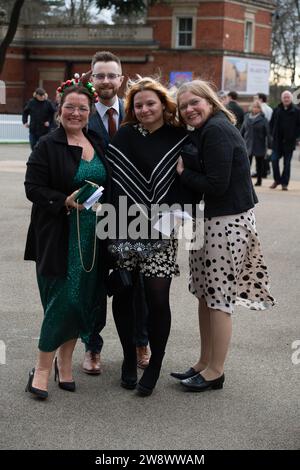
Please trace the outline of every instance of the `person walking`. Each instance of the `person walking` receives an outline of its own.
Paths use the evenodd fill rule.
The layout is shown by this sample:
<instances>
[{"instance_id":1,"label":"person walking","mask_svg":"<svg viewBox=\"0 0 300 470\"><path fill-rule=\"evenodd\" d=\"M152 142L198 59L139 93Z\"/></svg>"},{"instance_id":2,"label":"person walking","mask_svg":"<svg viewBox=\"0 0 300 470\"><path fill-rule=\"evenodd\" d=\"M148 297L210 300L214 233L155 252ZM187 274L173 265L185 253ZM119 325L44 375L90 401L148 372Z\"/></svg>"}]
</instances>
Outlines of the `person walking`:
<instances>
[{"instance_id":1,"label":"person walking","mask_svg":"<svg viewBox=\"0 0 300 470\"><path fill-rule=\"evenodd\" d=\"M109 201L110 189L109 166L105 159L103 149L99 144L99 139L91 132L85 131L96 95L92 84L81 81L76 78L63 83L59 89L61 96L58 112L60 127L39 140L28 160L25 181L26 196L33 204L25 251L25 260L33 260L36 264L37 279L44 315L39 342L39 352L36 366L31 370L26 390L42 399L48 398L48 383L54 358L55 377L60 388L71 392L76 391L72 373L72 355L78 336L85 342L93 329L98 316L102 314L101 309L105 307L106 292L105 283L108 271L106 251L106 247L96 239L96 214L93 208L87 209L77 201L78 189L85 185L87 180L93 185L104 185L104 200Z\"/></svg>"},{"instance_id":2,"label":"person walking","mask_svg":"<svg viewBox=\"0 0 300 470\"><path fill-rule=\"evenodd\" d=\"M244 122L240 131L245 140L250 164L250 168L254 156L256 162L257 180L254 186L261 186L264 170L264 161L267 149L271 147L271 139L268 122L263 113L261 104L257 99L251 105L249 114L246 115Z\"/></svg>"},{"instance_id":3,"label":"person walking","mask_svg":"<svg viewBox=\"0 0 300 470\"><path fill-rule=\"evenodd\" d=\"M249 160L243 139L234 125L235 118L224 106L206 81L196 80L181 86L178 92L177 101L181 120L195 129L189 136L194 148L193 166L179 157L177 168L182 184L199 195L194 201L197 205L200 199L204 200L204 246L190 250L190 292L199 299L199 322L201 343L200 356L197 362L185 372L170 374L180 380L186 390L200 392L212 389L222 389L225 380L224 366L230 342L232 327L231 318L235 305L242 305L250 309L262 310L274 304L269 288L269 277L258 236L253 208L258 201L251 182Z\"/></svg>"},{"instance_id":4,"label":"person walking","mask_svg":"<svg viewBox=\"0 0 300 470\"><path fill-rule=\"evenodd\" d=\"M47 99L47 95L44 89L39 87L35 91L32 98L25 106L23 111L22 118L23 125L29 129L29 139L32 151L40 138L40 137L48 133L51 129L53 118L55 113L55 109L51 102ZM28 117L30 117L30 121L28 124Z\"/></svg>"},{"instance_id":5,"label":"person walking","mask_svg":"<svg viewBox=\"0 0 300 470\"><path fill-rule=\"evenodd\" d=\"M226 106L228 110L232 112L236 119L236 127L240 130L242 126L244 119L244 112L243 108L239 105L237 101L238 99L238 93L235 91L230 91L227 96L227 101Z\"/></svg>"},{"instance_id":6,"label":"person walking","mask_svg":"<svg viewBox=\"0 0 300 470\"><path fill-rule=\"evenodd\" d=\"M281 95L281 102L274 110L270 123L270 129L273 141L272 147L273 151L271 157L274 181L270 187L271 189L275 189L278 185L282 185L282 190L288 190L288 186L290 178L290 170L293 153L296 146L296 141L300 136L300 109L292 103L293 97L292 92L285 90ZM280 172L279 162L282 156L283 158L283 170Z\"/></svg>"}]
</instances>

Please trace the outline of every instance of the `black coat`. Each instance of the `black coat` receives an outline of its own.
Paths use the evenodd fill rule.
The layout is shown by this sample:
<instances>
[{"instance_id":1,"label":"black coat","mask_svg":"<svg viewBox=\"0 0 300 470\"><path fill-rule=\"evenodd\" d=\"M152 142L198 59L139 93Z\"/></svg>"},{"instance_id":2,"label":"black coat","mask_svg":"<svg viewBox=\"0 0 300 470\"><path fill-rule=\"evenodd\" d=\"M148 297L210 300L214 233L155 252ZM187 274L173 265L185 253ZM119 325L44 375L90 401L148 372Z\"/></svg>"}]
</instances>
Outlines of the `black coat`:
<instances>
[{"instance_id":1,"label":"black coat","mask_svg":"<svg viewBox=\"0 0 300 470\"><path fill-rule=\"evenodd\" d=\"M261 113L254 118L250 118L249 114L246 115L243 125L240 131L245 140L248 154L248 156L254 155L255 156L265 156L267 148L271 148L271 139L268 122L264 115Z\"/></svg>"},{"instance_id":2,"label":"black coat","mask_svg":"<svg viewBox=\"0 0 300 470\"><path fill-rule=\"evenodd\" d=\"M23 124L27 123L28 117L30 115L30 122L29 126L30 132L34 133L35 135L40 136L47 134L51 130L55 111L55 108L49 100L40 101L36 98L32 98L26 105L23 111L22 119ZM43 124L48 121L50 125L47 127Z\"/></svg>"},{"instance_id":3,"label":"black coat","mask_svg":"<svg viewBox=\"0 0 300 470\"><path fill-rule=\"evenodd\" d=\"M300 137L300 109L292 104L285 110L282 103L274 109L270 123L270 128L273 139L273 143L272 147L274 151L278 153L280 156L291 153L295 148L296 143L296 139Z\"/></svg>"},{"instance_id":4,"label":"black coat","mask_svg":"<svg viewBox=\"0 0 300 470\"><path fill-rule=\"evenodd\" d=\"M181 176L182 183L198 195L198 202L204 193L205 207L205 217L211 217L238 214L253 208L257 200L253 187L250 174L250 166L244 141L238 130L230 122L223 112L219 112L207 120L202 127L191 132L190 139L198 151L188 159L184 159L185 168Z\"/></svg>"},{"instance_id":5,"label":"black coat","mask_svg":"<svg viewBox=\"0 0 300 470\"><path fill-rule=\"evenodd\" d=\"M64 204L67 197L78 188L74 186L73 180L81 160L82 151L80 147L68 145L67 139L64 128L60 127L41 139L29 157L25 179L25 189L27 198L33 203L30 224L27 237L24 259L36 261L38 274L50 277L63 277L67 274L69 230L69 226L66 208ZM86 136L94 147L95 151L105 166L107 173L107 180L104 195L106 203L110 200L110 169L104 156L102 147L99 143L99 138L90 132Z\"/></svg>"},{"instance_id":6,"label":"black coat","mask_svg":"<svg viewBox=\"0 0 300 470\"><path fill-rule=\"evenodd\" d=\"M229 102L226 107L235 115L237 122L236 121L236 126L239 130L241 128L244 120L244 113L243 108L235 101L233 100Z\"/></svg>"}]
</instances>

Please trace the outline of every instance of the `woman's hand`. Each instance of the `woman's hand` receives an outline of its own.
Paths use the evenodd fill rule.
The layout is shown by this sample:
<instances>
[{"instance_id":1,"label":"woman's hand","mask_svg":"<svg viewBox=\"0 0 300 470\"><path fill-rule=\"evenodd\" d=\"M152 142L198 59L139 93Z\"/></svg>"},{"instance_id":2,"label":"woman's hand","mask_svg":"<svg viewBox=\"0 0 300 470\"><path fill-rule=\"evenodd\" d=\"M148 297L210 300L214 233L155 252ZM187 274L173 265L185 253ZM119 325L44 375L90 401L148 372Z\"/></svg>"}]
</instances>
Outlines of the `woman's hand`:
<instances>
[{"instance_id":1,"label":"woman's hand","mask_svg":"<svg viewBox=\"0 0 300 470\"><path fill-rule=\"evenodd\" d=\"M85 207L81 204L76 203L75 199L77 194L79 190L77 190L67 197L65 201L65 205L67 209L68 212L75 208L80 210L81 211Z\"/></svg>"},{"instance_id":2,"label":"woman's hand","mask_svg":"<svg viewBox=\"0 0 300 470\"><path fill-rule=\"evenodd\" d=\"M183 173L184 169L184 165L181 155L178 160L177 166L176 169L177 173L180 175Z\"/></svg>"}]
</instances>

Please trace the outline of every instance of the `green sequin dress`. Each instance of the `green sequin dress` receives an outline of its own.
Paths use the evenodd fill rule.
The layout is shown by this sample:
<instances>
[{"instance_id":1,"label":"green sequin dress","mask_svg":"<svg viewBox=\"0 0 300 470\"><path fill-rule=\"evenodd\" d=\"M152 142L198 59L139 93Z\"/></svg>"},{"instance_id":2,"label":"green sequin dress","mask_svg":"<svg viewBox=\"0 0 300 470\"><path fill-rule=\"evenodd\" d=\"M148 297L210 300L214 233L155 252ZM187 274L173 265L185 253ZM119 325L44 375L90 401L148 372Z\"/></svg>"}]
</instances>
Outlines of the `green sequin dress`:
<instances>
[{"instance_id":1,"label":"green sequin dress","mask_svg":"<svg viewBox=\"0 0 300 470\"><path fill-rule=\"evenodd\" d=\"M106 308L106 297L103 278L105 272L101 266L101 257L99 240L96 241L97 245L95 264L91 272L85 272L81 264L78 245L77 228L77 211L73 210L69 216L70 229L68 255L68 268L66 278L51 279L44 276L37 276L40 294L45 316L42 324L39 343L39 350L46 352L54 351L66 341L80 337L86 343L96 324L102 308ZM81 246L84 266L88 269L91 267L93 256L96 217L92 208L88 210L84 209L80 212L80 230ZM88 162L82 158L74 179L75 188L79 188L85 184L85 180L89 180L105 187L106 173L105 167L99 158L95 154L93 159Z\"/></svg>"}]
</instances>

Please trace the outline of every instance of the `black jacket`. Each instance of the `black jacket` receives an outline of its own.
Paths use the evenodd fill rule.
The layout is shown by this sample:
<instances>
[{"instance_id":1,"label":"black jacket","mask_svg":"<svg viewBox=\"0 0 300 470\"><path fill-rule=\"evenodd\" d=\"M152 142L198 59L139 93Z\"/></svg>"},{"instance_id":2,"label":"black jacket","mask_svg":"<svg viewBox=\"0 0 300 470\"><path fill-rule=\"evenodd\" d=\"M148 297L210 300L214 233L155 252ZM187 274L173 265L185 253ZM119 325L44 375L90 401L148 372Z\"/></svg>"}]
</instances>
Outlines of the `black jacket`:
<instances>
[{"instance_id":1,"label":"black jacket","mask_svg":"<svg viewBox=\"0 0 300 470\"><path fill-rule=\"evenodd\" d=\"M249 114L246 115L243 125L240 131L245 140L248 154L248 156L254 155L255 156L265 156L267 148L271 148L271 139L268 122L263 113L259 113L255 118L250 118Z\"/></svg>"},{"instance_id":2,"label":"black jacket","mask_svg":"<svg viewBox=\"0 0 300 470\"><path fill-rule=\"evenodd\" d=\"M273 150L281 155L292 153L295 148L297 138L300 137L300 109L292 104L285 110L282 103L274 109L270 123L270 128L273 139Z\"/></svg>"},{"instance_id":3,"label":"black jacket","mask_svg":"<svg viewBox=\"0 0 300 470\"><path fill-rule=\"evenodd\" d=\"M237 102L232 100L227 105L228 110L229 110L235 115L237 122L236 121L236 126L239 130L241 128L244 120L244 113L243 109Z\"/></svg>"},{"instance_id":4,"label":"black jacket","mask_svg":"<svg viewBox=\"0 0 300 470\"><path fill-rule=\"evenodd\" d=\"M41 136L48 133L52 128L53 119L55 111L55 108L49 100L40 101L33 97L26 105L23 112L22 116L22 120L23 124L27 123L28 117L30 115L30 123L29 128L31 132L38 136ZM51 126L47 127L43 124L48 121Z\"/></svg>"},{"instance_id":5,"label":"black jacket","mask_svg":"<svg viewBox=\"0 0 300 470\"><path fill-rule=\"evenodd\" d=\"M230 122L223 112L219 112L207 120L202 127L191 132L190 139L198 151L188 159L184 159L185 168L181 176L182 183L198 195L198 202L204 193L205 207L205 217L211 217L238 214L246 211L253 207L258 200L254 191L251 179L249 160L244 141L238 130Z\"/></svg>"},{"instance_id":6,"label":"black jacket","mask_svg":"<svg viewBox=\"0 0 300 470\"><path fill-rule=\"evenodd\" d=\"M24 260L36 260L38 274L50 277L63 277L67 274L69 230L67 211L64 204L66 197L79 188L74 187L73 180L79 166L82 152L79 147L68 145L67 138L63 127L60 127L41 139L29 157L25 179L25 189L27 198L33 203L30 224L27 237ZM92 144L97 154L104 164L108 175L104 194L105 202L110 201L110 169L103 154L103 150L99 143L99 138L90 132L86 136Z\"/></svg>"}]
</instances>

